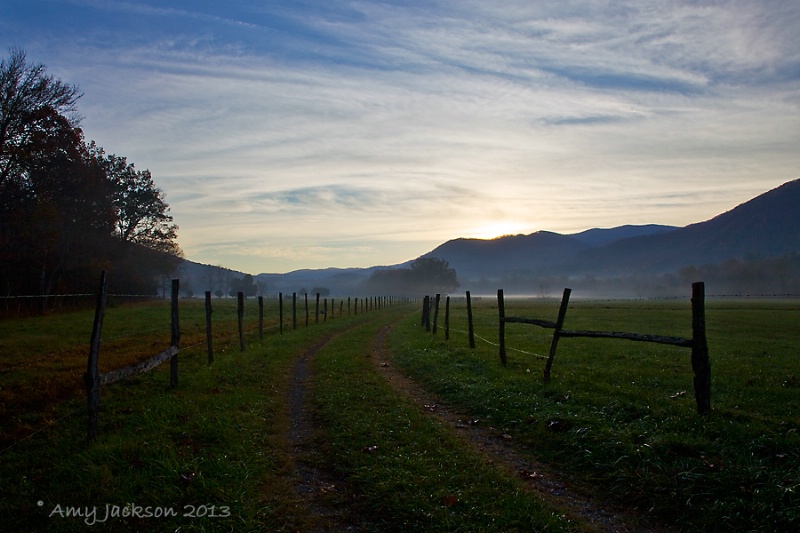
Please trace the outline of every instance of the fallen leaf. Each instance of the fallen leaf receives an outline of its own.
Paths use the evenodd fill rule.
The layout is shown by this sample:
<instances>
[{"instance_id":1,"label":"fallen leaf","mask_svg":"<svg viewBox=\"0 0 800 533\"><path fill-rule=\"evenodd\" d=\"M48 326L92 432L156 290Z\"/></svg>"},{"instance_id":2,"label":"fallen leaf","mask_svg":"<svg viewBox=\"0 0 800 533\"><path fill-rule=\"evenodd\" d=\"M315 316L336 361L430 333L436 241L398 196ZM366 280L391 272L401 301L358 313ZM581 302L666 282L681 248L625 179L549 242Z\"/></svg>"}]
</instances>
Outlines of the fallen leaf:
<instances>
[{"instance_id":1,"label":"fallen leaf","mask_svg":"<svg viewBox=\"0 0 800 533\"><path fill-rule=\"evenodd\" d=\"M443 502L445 506L450 507L451 507L457 504L459 500L458 499L455 495L448 495L443 498Z\"/></svg>"}]
</instances>

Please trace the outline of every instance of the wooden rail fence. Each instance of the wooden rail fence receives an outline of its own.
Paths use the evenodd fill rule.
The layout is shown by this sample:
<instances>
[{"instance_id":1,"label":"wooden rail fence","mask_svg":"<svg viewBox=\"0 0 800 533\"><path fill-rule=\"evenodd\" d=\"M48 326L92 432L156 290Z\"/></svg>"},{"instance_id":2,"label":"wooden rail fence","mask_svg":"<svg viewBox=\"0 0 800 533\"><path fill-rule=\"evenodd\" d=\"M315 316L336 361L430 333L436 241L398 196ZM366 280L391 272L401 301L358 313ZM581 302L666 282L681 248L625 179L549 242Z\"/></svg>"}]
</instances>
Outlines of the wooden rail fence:
<instances>
[{"instance_id":1,"label":"wooden rail fence","mask_svg":"<svg viewBox=\"0 0 800 533\"><path fill-rule=\"evenodd\" d=\"M126 378L147 372L154 369L166 361L170 360L170 387L178 387L178 355L180 351L179 298L179 279L172 279L171 306L171 338L170 347L158 354L138 363L104 373L99 373L99 363L101 336L106 309L106 273L102 271L97 295L95 316L92 330L87 367L84 379L88 408L88 440L95 440L97 435L100 404L100 385L109 385ZM210 291L205 291L206 328L208 364L214 363L211 318L213 311ZM242 292L237 293L237 319L240 350L245 351L246 347L244 325L244 296ZM404 302L385 297L361 298L361 312L379 309L385 306ZM263 339L264 315L263 297L258 297L258 331L259 339ZM297 329L297 293L292 294L292 328ZM283 293L278 296L279 308L279 334L283 335ZM322 314L325 321L328 317L328 298L323 300ZM359 301L357 297L353 301L354 315L359 313ZM330 307L331 318L335 318L335 301L331 298ZM306 326L308 326L308 299L305 295ZM320 312L320 295L317 293L317 322ZM344 310L344 301L340 300L339 314L340 318ZM351 311L351 299L348 298L348 316Z\"/></svg>"},{"instance_id":2,"label":"wooden rail fence","mask_svg":"<svg viewBox=\"0 0 800 533\"><path fill-rule=\"evenodd\" d=\"M703 281L692 284L692 338L675 337L624 332L563 329L571 292L569 288L564 289L556 321L522 317L506 317L503 290L498 290L499 336L499 355L503 366L507 361L505 342L505 323L520 323L533 325L554 330L549 352L544 372L544 382L550 382L551 371L559 340L563 337L579 337L621 339L670 345L691 348L691 363L694 374L694 387L698 414L709 414L711 409L710 405L711 393L710 389L711 377L710 362L706 335L705 318L705 290Z\"/></svg>"}]
</instances>

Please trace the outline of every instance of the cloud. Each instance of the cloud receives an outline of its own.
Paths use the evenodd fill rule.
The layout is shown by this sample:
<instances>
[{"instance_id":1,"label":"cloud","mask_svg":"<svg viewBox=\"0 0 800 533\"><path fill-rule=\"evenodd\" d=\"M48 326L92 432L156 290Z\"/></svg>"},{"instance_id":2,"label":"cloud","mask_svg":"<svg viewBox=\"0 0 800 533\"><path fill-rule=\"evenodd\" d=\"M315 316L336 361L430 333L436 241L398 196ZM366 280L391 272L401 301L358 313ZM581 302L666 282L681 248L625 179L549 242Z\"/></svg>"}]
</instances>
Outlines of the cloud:
<instances>
[{"instance_id":1,"label":"cloud","mask_svg":"<svg viewBox=\"0 0 800 533\"><path fill-rule=\"evenodd\" d=\"M501 6L481 1L437 2L232 2L202 5L177 0L157 7L134 1L52 3L33 0L15 4L0 19L0 42L21 45L63 79L81 85L85 132L110 152L126 156L140 168L149 168L170 202L188 258L214 262L255 271L314 266L368 265L416 257L447 239L464 236L482 226L522 224L529 230L579 231L590 227L629 223L686 224L703 220L799 175L800 53L796 45L800 8L790 2L555 2L507 1ZM23 42L10 43L10 36L25 35Z\"/></svg>"}]
</instances>

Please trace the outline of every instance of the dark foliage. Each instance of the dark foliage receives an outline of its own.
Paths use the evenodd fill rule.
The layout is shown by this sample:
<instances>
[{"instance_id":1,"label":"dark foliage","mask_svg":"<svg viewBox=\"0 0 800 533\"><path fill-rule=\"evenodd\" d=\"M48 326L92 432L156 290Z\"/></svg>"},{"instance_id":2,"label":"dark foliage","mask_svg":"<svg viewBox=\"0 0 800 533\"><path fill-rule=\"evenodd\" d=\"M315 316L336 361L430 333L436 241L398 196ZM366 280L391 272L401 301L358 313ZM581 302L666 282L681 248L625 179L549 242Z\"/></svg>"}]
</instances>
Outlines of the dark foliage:
<instances>
[{"instance_id":1,"label":"dark foliage","mask_svg":"<svg viewBox=\"0 0 800 533\"><path fill-rule=\"evenodd\" d=\"M177 227L173 224L162 192L156 188L148 171L138 172L122 158L107 156L93 143L86 145L74 107L80 95L76 87L67 85L46 74L44 66L27 64L24 52L12 49L9 59L0 62L0 284L4 295L43 295L94 291L100 270L109 270L118 291L154 294L159 275L174 270L180 251L175 241Z\"/></svg>"}]
</instances>

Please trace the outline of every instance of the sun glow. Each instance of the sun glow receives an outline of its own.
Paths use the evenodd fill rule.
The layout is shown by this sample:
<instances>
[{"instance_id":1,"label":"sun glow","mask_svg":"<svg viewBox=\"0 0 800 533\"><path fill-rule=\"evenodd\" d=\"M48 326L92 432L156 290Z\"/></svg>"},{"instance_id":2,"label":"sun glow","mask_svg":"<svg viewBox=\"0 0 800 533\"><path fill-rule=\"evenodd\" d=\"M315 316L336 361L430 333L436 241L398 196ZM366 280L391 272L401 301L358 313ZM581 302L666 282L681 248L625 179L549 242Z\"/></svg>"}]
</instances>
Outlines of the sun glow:
<instances>
[{"instance_id":1,"label":"sun glow","mask_svg":"<svg viewBox=\"0 0 800 533\"><path fill-rule=\"evenodd\" d=\"M469 237L481 239L491 239L503 236L529 233L534 230L529 230L532 225L516 221L488 221L475 227L471 231Z\"/></svg>"}]
</instances>

